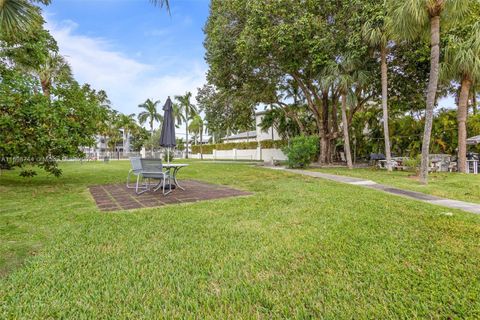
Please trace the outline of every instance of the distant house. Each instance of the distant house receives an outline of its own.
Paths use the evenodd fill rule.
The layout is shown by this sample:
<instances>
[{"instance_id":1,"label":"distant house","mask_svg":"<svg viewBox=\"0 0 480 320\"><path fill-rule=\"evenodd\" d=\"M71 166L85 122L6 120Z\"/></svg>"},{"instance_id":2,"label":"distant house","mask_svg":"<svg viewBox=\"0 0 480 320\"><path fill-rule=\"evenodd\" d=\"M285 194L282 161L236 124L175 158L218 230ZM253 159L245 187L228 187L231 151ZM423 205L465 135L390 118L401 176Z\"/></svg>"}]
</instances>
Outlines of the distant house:
<instances>
[{"instance_id":1,"label":"distant house","mask_svg":"<svg viewBox=\"0 0 480 320\"><path fill-rule=\"evenodd\" d=\"M224 143L243 142L249 142L256 141L258 142L266 140L281 140L280 136L275 128L271 127L264 131L260 126L263 118L267 111L260 111L255 114L256 130L253 131L243 132L225 137L223 140Z\"/></svg>"},{"instance_id":2,"label":"distant house","mask_svg":"<svg viewBox=\"0 0 480 320\"><path fill-rule=\"evenodd\" d=\"M108 138L100 135L96 135L95 138L95 144L91 147L83 147L82 150L86 155L88 157L95 157L99 158L104 154L113 152L108 145ZM125 134L124 130L120 129L122 139L119 140L113 150L114 153L126 154L132 152L131 147L131 141L132 137L129 133Z\"/></svg>"},{"instance_id":3,"label":"distant house","mask_svg":"<svg viewBox=\"0 0 480 320\"><path fill-rule=\"evenodd\" d=\"M202 141L201 142L199 138L198 138L195 140L194 138L190 139L189 140L189 144L191 145L208 144L210 143L210 139L206 137L202 137Z\"/></svg>"},{"instance_id":4,"label":"distant house","mask_svg":"<svg viewBox=\"0 0 480 320\"><path fill-rule=\"evenodd\" d=\"M224 143L231 143L244 142L248 142L257 141L257 135L256 131L249 131L247 132L243 132L225 137L223 140Z\"/></svg>"}]
</instances>

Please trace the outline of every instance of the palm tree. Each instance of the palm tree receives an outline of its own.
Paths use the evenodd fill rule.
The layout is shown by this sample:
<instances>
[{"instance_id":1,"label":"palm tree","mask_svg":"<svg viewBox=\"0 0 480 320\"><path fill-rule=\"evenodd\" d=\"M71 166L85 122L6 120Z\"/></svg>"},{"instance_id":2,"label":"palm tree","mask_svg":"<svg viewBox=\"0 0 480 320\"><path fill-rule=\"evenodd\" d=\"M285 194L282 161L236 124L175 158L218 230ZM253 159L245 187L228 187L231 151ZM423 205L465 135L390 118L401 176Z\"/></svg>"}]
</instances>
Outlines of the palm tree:
<instances>
[{"instance_id":1,"label":"palm tree","mask_svg":"<svg viewBox=\"0 0 480 320\"><path fill-rule=\"evenodd\" d=\"M373 21L369 21L363 25L362 32L366 41L372 46L380 49L381 67L381 77L382 99L383 121L385 149L385 153L388 171L392 171L391 158L391 152L389 132L388 101L388 77L387 73L388 69L387 66L388 44L391 37L391 33L386 20L390 17L385 13L381 16L374 16ZM384 2L382 8L386 7Z\"/></svg>"},{"instance_id":2,"label":"palm tree","mask_svg":"<svg viewBox=\"0 0 480 320\"><path fill-rule=\"evenodd\" d=\"M185 121L185 117L183 113L182 114L182 109L177 103L173 103L172 105L174 121L175 121L177 129L181 124L183 124Z\"/></svg>"},{"instance_id":3,"label":"palm tree","mask_svg":"<svg viewBox=\"0 0 480 320\"><path fill-rule=\"evenodd\" d=\"M0 34L5 34L10 35L27 31L31 27L34 22L38 22L42 20L41 16L39 13L38 8L33 5L32 2L43 3L41 4L47 5L51 3L51 0L0 0ZM163 7L164 5L169 13L170 11L170 4L169 0L149 0L153 5Z\"/></svg>"},{"instance_id":4,"label":"palm tree","mask_svg":"<svg viewBox=\"0 0 480 320\"><path fill-rule=\"evenodd\" d=\"M70 81L73 77L72 71L70 66L63 56L57 53L52 53L47 58L44 64L38 66L34 71L39 77L43 93L46 97L50 97L50 92L52 87L55 82L59 82Z\"/></svg>"},{"instance_id":5,"label":"palm tree","mask_svg":"<svg viewBox=\"0 0 480 320\"><path fill-rule=\"evenodd\" d=\"M472 86L480 81L480 23L478 22L473 25L471 29L466 32L462 29L460 32L464 37L452 35L448 38L448 44L446 48L445 62L442 66L442 75L449 80L459 81L460 85L457 116L458 124L458 168L459 172L466 173L467 169L466 164L466 154L467 148L466 144L467 134L467 128L466 124L468 112L468 102Z\"/></svg>"},{"instance_id":6,"label":"palm tree","mask_svg":"<svg viewBox=\"0 0 480 320\"><path fill-rule=\"evenodd\" d=\"M26 32L31 28L33 24L42 21L41 15L39 13L38 8L31 3L33 1L19 0L0 0L0 34L9 36ZM48 5L51 0L38 0L34 2L39 2Z\"/></svg>"},{"instance_id":7,"label":"palm tree","mask_svg":"<svg viewBox=\"0 0 480 320\"><path fill-rule=\"evenodd\" d=\"M129 138L129 134L136 131L137 127L137 124L135 118L135 114L131 114L127 115L123 114L120 114L118 122L119 122L119 127L123 129L123 151L125 154L125 141Z\"/></svg>"},{"instance_id":8,"label":"palm tree","mask_svg":"<svg viewBox=\"0 0 480 320\"><path fill-rule=\"evenodd\" d=\"M353 169L353 165L352 161L350 144L349 137L348 127L347 112L347 91L348 89L343 85L342 84L341 93L341 106L342 122L344 138L344 147L345 155L347 163L347 167L350 169Z\"/></svg>"},{"instance_id":9,"label":"palm tree","mask_svg":"<svg viewBox=\"0 0 480 320\"><path fill-rule=\"evenodd\" d=\"M170 12L170 5L169 0L150 0L151 3L155 5L157 5L161 7L165 6L168 12Z\"/></svg>"},{"instance_id":10,"label":"palm tree","mask_svg":"<svg viewBox=\"0 0 480 320\"><path fill-rule=\"evenodd\" d=\"M356 103L356 96L351 90L356 87L361 87L370 80L368 73L363 70L359 59L353 57L347 53L342 57L339 57L336 63L325 70L324 81L326 85L337 87L341 98L341 108L342 124L344 140L344 148L348 169L353 169L348 126L349 126L349 121L347 115L347 106L350 104Z\"/></svg>"},{"instance_id":11,"label":"palm tree","mask_svg":"<svg viewBox=\"0 0 480 320\"><path fill-rule=\"evenodd\" d=\"M138 119L141 125L145 124L148 121L150 125L150 132L151 138L153 137L154 129L153 130L154 123L155 121L160 122L161 122L163 118L162 115L157 112L157 108L160 103L160 99L154 102L150 99L147 99L144 103L139 105L138 107L146 110L141 112L138 115ZM153 147L152 145L151 152L153 156Z\"/></svg>"},{"instance_id":12,"label":"palm tree","mask_svg":"<svg viewBox=\"0 0 480 320\"><path fill-rule=\"evenodd\" d=\"M430 63L430 72L427 93L426 102L425 123L422 146L422 155L420 171L420 182L424 184L428 182L429 151L432 128L434 106L436 99L436 93L438 86L440 54L440 33L441 17L446 17L450 22L466 13L469 7L469 0L406 0L402 1L390 0L389 2L392 6L392 17L394 17L392 25L398 37L408 39L412 39L420 37L425 34L425 29L428 28L430 32L430 44L431 48Z\"/></svg>"},{"instance_id":13,"label":"palm tree","mask_svg":"<svg viewBox=\"0 0 480 320\"><path fill-rule=\"evenodd\" d=\"M100 131L101 135L103 135L106 140L107 148L109 147L112 153L115 152L115 149L118 143L121 139L119 123L119 113L115 110L107 110L107 117L104 123L100 127Z\"/></svg>"},{"instance_id":14,"label":"palm tree","mask_svg":"<svg viewBox=\"0 0 480 320\"><path fill-rule=\"evenodd\" d=\"M195 144L197 144L197 137L199 134L200 140L200 152L202 160L203 158L203 149L202 151L203 140L204 122L202 118L199 114L195 114L197 115L194 115L188 127L188 130L194 134L195 140Z\"/></svg>"},{"instance_id":15,"label":"palm tree","mask_svg":"<svg viewBox=\"0 0 480 320\"><path fill-rule=\"evenodd\" d=\"M186 158L188 158L189 144L188 136L189 128L188 130L189 124L189 120L193 118L198 112L196 108L190 101L192 94L191 92L187 92L182 96L179 95L175 96L175 100L177 100L179 110L184 113L184 117L186 126Z\"/></svg>"}]
</instances>

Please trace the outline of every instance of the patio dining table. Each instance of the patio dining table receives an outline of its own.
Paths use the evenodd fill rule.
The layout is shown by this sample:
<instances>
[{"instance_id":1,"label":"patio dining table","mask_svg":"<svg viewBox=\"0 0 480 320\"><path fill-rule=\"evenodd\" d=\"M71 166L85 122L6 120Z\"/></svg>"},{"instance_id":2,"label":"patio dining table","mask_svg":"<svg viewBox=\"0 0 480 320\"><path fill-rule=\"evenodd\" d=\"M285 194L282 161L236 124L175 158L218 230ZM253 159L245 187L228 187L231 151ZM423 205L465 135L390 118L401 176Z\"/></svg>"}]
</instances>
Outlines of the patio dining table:
<instances>
[{"instance_id":1,"label":"patio dining table","mask_svg":"<svg viewBox=\"0 0 480 320\"><path fill-rule=\"evenodd\" d=\"M179 170L185 167L189 166L189 164L171 163L164 163L163 166L164 170L165 168L169 173L169 174L173 181L173 184L177 187L183 190L186 190L178 183L177 176Z\"/></svg>"}]
</instances>

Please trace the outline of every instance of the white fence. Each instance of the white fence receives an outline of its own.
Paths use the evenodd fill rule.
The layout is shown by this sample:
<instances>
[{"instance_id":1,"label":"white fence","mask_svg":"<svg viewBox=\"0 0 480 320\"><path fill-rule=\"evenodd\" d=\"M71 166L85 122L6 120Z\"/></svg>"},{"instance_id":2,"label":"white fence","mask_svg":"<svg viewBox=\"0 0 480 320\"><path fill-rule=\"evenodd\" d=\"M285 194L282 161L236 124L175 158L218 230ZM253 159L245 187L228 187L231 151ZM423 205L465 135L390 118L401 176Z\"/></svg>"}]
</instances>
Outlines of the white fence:
<instances>
[{"instance_id":1,"label":"white fence","mask_svg":"<svg viewBox=\"0 0 480 320\"><path fill-rule=\"evenodd\" d=\"M267 149L258 148L254 149L243 149L221 150L215 150L210 154L203 153L203 159L220 160L250 160L270 162L275 161L283 161L287 159L284 153L279 149ZM189 154L189 157L195 159L200 159L202 156L200 153L195 154Z\"/></svg>"}]
</instances>

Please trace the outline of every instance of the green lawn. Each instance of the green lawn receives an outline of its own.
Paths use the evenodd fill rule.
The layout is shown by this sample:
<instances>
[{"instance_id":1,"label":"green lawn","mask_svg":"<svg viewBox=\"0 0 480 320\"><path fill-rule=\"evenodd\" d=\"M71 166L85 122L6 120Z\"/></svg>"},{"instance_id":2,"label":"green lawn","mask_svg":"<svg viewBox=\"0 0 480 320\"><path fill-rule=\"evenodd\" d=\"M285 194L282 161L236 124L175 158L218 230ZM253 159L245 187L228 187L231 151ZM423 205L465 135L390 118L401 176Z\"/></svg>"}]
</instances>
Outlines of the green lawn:
<instances>
[{"instance_id":1,"label":"green lawn","mask_svg":"<svg viewBox=\"0 0 480 320\"><path fill-rule=\"evenodd\" d=\"M366 168L356 169L350 170L346 168L323 168L321 169L310 169L312 170L327 173L367 179L383 184L391 186L425 193L441 197L471 202L480 203L480 175L452 173L431 173L429 176L429 181L428 185L424 185L420 184L414 172L398 171L388 172L385 170Z\"/></svg>"},{"instance_id":2,"label":"green lawn","mask_svg":"<svg viewBox=\"0 0 480 320\"><path fill-rule=\"evenodd\" d=\"M42 175L29 180L18 177L16 172L3 172L0 178L0 266L3 276L0 282L0 319L66 318L88 319L191 318L328 318L333 319L392 318L480 318L480 216L421 203L356 186L347 185L240 164L213 164L194 162L181 176L227 185L254 192L251 196L147 209L106 213L97 210L87 189L88 185L124 181L129 163L113 161L109 163L63 164L64 176L59 179Z\"/></svg>"}]
</instances>

